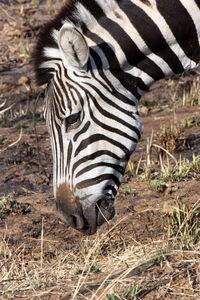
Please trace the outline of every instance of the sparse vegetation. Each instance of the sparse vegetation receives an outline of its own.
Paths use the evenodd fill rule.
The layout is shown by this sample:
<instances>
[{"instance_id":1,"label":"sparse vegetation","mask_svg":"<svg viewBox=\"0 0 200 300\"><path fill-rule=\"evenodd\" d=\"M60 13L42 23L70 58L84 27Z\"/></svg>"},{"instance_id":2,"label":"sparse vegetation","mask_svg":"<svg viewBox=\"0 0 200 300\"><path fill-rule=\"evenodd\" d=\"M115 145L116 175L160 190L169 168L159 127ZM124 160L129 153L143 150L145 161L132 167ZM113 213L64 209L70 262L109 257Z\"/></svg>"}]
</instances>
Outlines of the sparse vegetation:
<instances>
[{"instance_id":1,"label":"sparse vegetation","mask_svg":"<svg viewBox=\"0 0 200 300\"><path fill-rule=\"evenodd\" d=\"M151 186L157 191L162 193L163 192L166 190L167 186L166 182L164 182L160 180L156 180L155 182L155 180L151 182Z\"/></svg>"},{"instance_id":2,"label":"sparse vegetation","mask_svg":"<svg viewBox=\"0 0 200 300\"><path fill-rule=\"evenodd\" d=\"M114 220L102 226L94 236L86 237L63 224L57 217L52 192L52 181L43 175L38 165L37 152L33 126L33 114L38 91L35 86L29 62L38 31L42 23L55 14L64 1L40 0L29 0L25 1L1 1L0 19L1 33L1 41L0 50L2 63L0 92L0 101L6 104L7 111L0 116L0 285L0 299L64 299L83 300L178 299L200 299L200 267L199 263L200 247L199 235L200 225L199 185L200 171L200 144L199 140L200 118L199 98L200 82L198 73L189 74L158 82L140 101L144 118L143 137L129 163L129 172L125 174L124 180L116 199L116 215ZM49 139L43 117L43 97L39 100L35 117L40 145L41 159L49 175L52 171L52 163ZM193 144L188 143L191 137L196 140ZM152 127L155 134L151 133Z\"/></svg>"},{"instance_id":3,"label":"sparse vegetation","mask_svg":"<svg viewBox=\"0 0 200 300\"><path fill-rule=\"evenodd\" d=\"M101 267L100 266L96 261L94 264L89 264L88 267L88 272L91 273L98 273L102 271Z\"/></svg>"},{"instance_id":4,"label":"sparse vegetation","mask_svg":"<svg viewBox=\"0 0 200 300\"><path fill-rule=\"evenodd\" d=\"M189 88L190 89L183 89L183 92L182 97L178 97L176 104L177 109L179 107L192 106L199 105L200 103L200 92L199 94L200 88L200 84L199 77L198 77L190 83Z\"/></svg>"},{"instance_id":5,"label":"sparse vegetation","mask_svg":"<svg viewBox=\"0 0 200 300\"><path fill-rule=\"evenodd\" d=\"M118 290L120 291L116 291L110 294L107 294L106 297L107 300L113 300L124 299L128 299L133 300L131 299L136 299L137 296L141 290L142 289L140 281L139 283L132 283L127 287L122 287Z\"/></svg>"},{"instance_id":6,"label":"sparse vegetation","mask_svg":"<svg viewBox=\"0 0 200 300\"><path fill-rule=\"evenodd\" d=\"M176 125L171 125L171 127L167 127L164 125L161 129L159 133L157 133L157 136L159 145L171 153L172 153L181 145L183 138L183 130L180 126Z\"/></svg>"},{"instance_id":7,"label":"sparse vegetation","mask_svg":"<svg viewBox=\"0 0 200 300\"><path fill-rule=\"evenodd\" d=\"M194 248L194 244L195 246L199 240L200 236L200 208L199 201L196 203L190 208L188 204L183 203L179 200L174 208L173 211L168 214L168 232L169 238L173 238L173 242L175 242L176 246L190 248Z\"/></svg>"},{"instance_id":8,"label":"sparse vegetation","mask_svg":"<svg viewBox=\"0 0 200 300\"><path fill-rule=\"evenodd\" d=\"M6 218L5 217L6 215L13 214L26 214L30 213L31 210L29 205L27 204L18 203L16 200L14 200L12 195L10 193L9 195L1 197L0 202L0 219Z\"/></svg>"}]
</instances>

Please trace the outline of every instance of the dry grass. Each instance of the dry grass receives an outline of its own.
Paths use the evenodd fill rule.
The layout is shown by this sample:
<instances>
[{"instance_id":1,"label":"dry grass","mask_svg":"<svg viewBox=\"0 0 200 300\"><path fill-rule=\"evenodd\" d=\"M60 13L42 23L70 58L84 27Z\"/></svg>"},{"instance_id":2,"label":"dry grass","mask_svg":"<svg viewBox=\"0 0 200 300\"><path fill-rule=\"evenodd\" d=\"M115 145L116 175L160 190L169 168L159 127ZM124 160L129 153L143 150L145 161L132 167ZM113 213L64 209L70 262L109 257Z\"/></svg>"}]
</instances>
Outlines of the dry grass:
<instances>
[{"instance_id":1,"label":"dry grass","mask_svg":"<svg viewBox=\"0 0 200 300\"><path fill-rule=\"evenodd\" d=\"M160 131L157 134L158 141L160 146L164 148L171 153L173 153L180 145L184 143L184 141L183 128L180 126L176 124L174 124L169 127L163 126Z\"/></svg>"},{"instance_id":2,"label":"dry grass","mask_svg":"<svg viewBox=\"0 0 200 300\"><path fill-rule=\"evenodd\" d=\"M9 245L9 237L5 234L2 240L0 248L0 255L1 259L0 264L0 295L10 299L20 297L20 299L50 299L50 294L57 299L62 296L62 299L96 299L100 300L109 299L150 299L148 295L152 295L155 291L157 296L160 295L160 299L164 299L165 295L188 296L195 297L200 296L200 292L198 289L200 267L199 269L200 250L198 242L188 244L186 249L180 241L180 234L165 236L161 239L156 239L149 243L141 243L133 239L129 245L124 247L122 244L116 244L116 235L121 221L103 235L98 235L93 239L83 239L76 252L70 250L60 252L55 246L52 252L52 256L47 258L48 247L48 241L45 240L45 229L42 221L42 231L40 243L40 252L35 252L38 247L32 249L32 253L28 253L27 249L27 245L23 244L15 249ZM186 221L184 217L177 228L177 232L183 228L182 223ZM186 213L191 215L194 211L194 206L190 212L189 208ZM173 226L170 220L168 227ZM177 238L180 243L175 243Z\"/></svg>"},{"instance_id":3,"label":"dry grass","mask_svg":"<svg viewBox=\"0 0 200 300\"><path fill-rule=\"evenodd\" d=\"M200 103L200 78L199 76L194 79L196 80L193 80L191 85L189 91L185 91L187 90L185 88L183 93L182 100L182 106L190 106L199 105Z\"/></svg>"},{"instance_id":4,"label":"dry grass","mask_svg":"<svg viewBox=\"0 0 200 300\"><path fill-rule=\"evenodd\" d=\"M166 213L160 212L160 217L166 220L166 226L163 230L163 237L157 237L154 233L151 242L139 239L135 240L129 230L128 235L129 243L125 241L125 230L121 232L120 226L125 220L121 220L103 234L98 233L93 237L81 238L73 248L66 250L60 250L56 240L47 240L45 229L45 220L42 218L40 238L36 239L23 237L23 242L17 246L6 229L4 235L0 241L0 299L96 299L100 300L137 299L200 299L200 274L199 219L199 200L192 207L186 206L182 203L178 203ZM156 189L163 189L163 183L180 178L186 180L188 176L198 174L200 169L200 158L194 155L192 161L187 161L181 158L176 159L172 153L177 147L182 138L182 130L178 128L169 128L169 131L163 129L162 136L163 141L158 146L153 140L153 134L148 140L145 160L140 159L137 164L130 162L129 167L133 176L141 175L152 182L152 178L157 180ZM9 60L13 61L17 57L25 62L29 61L32 49L28 40L24 40L21 34L22 24L27 24L27 29L33 32L28 18L31 13L41 8L39 0L33 0L27 5L26 1L21 1L20 17L13 18L11 13L4 10L9 26L4 27L3 32L9 47ZM177 99L181 107L197 105L199 101L199 77L190 86L189 90L185 89L179 100L178 89L182 84L181 80L177 87L172 80L172 100L174 108L174 118ZM27 100L27 104L19 107L18 111L13 110L13 104L3 102L0 108L2 113L1 118L5 116L5 123L8 127L8 120L24 116L25 117L31 108L28 101L35 97L34 92L25 82L19 82L24 88ZM50 17L56 13L64 0L58 2L47 0L45 10L42 15ZM6 201L1 202L3 211L10 211L10 202ZM191 119L183 126L199 125L199 120ZM6 149L17 144L17 136L15 141L6 145ZM155 150L158 155L158 162L156 162L152 154ZM164 159L159 153L158 148L166 154ZM15 12L15 4L11 4Z\"/></svg>"}]
</instances>

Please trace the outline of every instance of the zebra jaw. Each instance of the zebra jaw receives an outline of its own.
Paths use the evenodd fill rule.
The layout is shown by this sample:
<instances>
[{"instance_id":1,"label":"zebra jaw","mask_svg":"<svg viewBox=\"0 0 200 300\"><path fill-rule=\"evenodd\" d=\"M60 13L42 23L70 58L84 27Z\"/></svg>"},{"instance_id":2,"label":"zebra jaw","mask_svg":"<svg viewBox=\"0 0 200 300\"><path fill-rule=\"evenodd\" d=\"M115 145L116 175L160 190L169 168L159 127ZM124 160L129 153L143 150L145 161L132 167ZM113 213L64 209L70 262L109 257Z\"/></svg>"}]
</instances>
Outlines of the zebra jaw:
<instances>
[{"instance_id":1,"label":"zebra jaw","mask_svg":"<svg viewBox=\"0 0 200 300\"><path fill-rule=\"evenodd\" d=\"M56 206L59 213L61 219L69 226L77 230L82 232L83 234L90 235L96 233L97 227L108 221L114 217L115 213L114 204L114 200L112 196L106 195L99 195L99 197L95 197L96 201L94 202L90 197L90 200L86 199L81 199L74 195L65 182L57 188L56 193Z\"/></svg>"}]
</instances>

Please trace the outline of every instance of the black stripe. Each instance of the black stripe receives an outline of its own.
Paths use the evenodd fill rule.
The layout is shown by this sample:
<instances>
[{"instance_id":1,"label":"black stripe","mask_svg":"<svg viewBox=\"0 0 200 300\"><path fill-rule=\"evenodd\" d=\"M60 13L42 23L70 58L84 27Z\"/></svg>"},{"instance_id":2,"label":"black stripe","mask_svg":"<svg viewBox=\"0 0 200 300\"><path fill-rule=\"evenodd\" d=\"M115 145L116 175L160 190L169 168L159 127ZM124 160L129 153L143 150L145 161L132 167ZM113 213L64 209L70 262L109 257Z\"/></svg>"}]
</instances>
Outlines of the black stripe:
<instances>
[{"instance_id":1,"label":"black stripe","mask_svg":"<svg viewBox=\"0 0 200 300\"><path fill-rule=\"evenodd\" d=\"M58 69L58 72L56 69L55 72L56 70L55 74L56 80L57 78L58 85L56 84L58 90L60 90L61 87L63 91L63 93L66 95L67 94L66 87L64 84L63 79L64 79L62 75L61 74L61 69L65 68L64 67L62 62L61 64L56 64L56 65ZM64 100L61 94L61 90L59 94L60 95L61 103L63 108L65 109L65 105ZM55 80L54 81L55 83Z\"/></svg>"},{"instance_id":2,"label":"black stripe","mask_svg":"<svg viewBox=\"0 0 200 300\"><path fill-rule=\"evenodd\" d=\"M174 73L180 73L184 71L184 70L180 61L178 58L170 48L163 36L158 27L148 15L139 7L135 4L128 0L120 2L119 0L119 5L121 9L125 12L130 21L137 30L145 42L152 52L159 56L164 60L165 60L170 67ZM144 66L141 67L148 73L147 68L152 68L148 61L145 59L140 63ZM156 81L161 78L159 73L154 75L154 70L152 76ZM171 8L171 0L169 6L169 0L166 0L167 5L166 10L167 14L170 6ZM179 10L178 13L179 15Z\"/></svg>"},{"instance_id":3,"label":"black stripe","mask_svg":"<svg viewBox=\"0 0 200 300\"><path fill-rule=\"evenodd\" d=\"M58 109L57 105L55 101L55 95L53 91L53 94L54 100L52 104L51 109L53 112L54 120L55 118L56 117L60 122L61 120L61 118L60 113Z\"/></svg>"},{"instance_id":4,"label":"black stripe","mask_svg":"<svg viewBox=\"0 0 200 300\"><path fill-rule=\"evenodd\" d=\"M119 165L111 164L113 163L104 162L100 162L98 163L90 164L90 165L84 168L76 174L76 178L80 176L89 171L98 167L109 167L117 171L123 175L125 170L124 169L124 168Z\"/></svg>"},{"instance_id":5,"label":"black stripe","mask_svg":"<svg viewBox=\"0 0 200 300\"><path fill-rule=\"evenodd\" d=\"M120 81L123 86L139 99L141 97L137 92L137 87L138 87L142 90L147 91L149 88L141 79L132 75L128 74L127 73L126 77L124 76L125 72L121 69L119 62L113 50L110 45L109 45L96 34L89 31L89 30L85 31L85 35L96 43L101 50L103 51L105 56L109 63L109 69L112 74ZM92 55L94 54L92 53L96 51L91 49L90 50L91 55ZM86 28L85 24L82 28ZM94 62L98 65L97 61ZM94 59L95 61L95 56Z\"/></svg>"},{"instance_id":6,"label":"black stripe","mask_svg":"<svg viewBox=\"0 0 200 300\"><path fill-rule=\"evenodd\" d=\"M72 88L69 89L70 96L72 99L75 105L77 105L77 102L75 98L73 93L74 89Z\"/></svg>"},{"instance_id":7,"label":"black stripe","mask_svg":"<svg viewBox=\"0 0 200 300\"><path fill-rule=\"evenodd\" d=\"M121 119L113 114L103 109L102 106L100 106L97 100L90 94L89 95L89 96L92 100L95 106L99 111L100 113L110 119L110 120L114 120L119 123L133 131L137 134L139 140L141 134L137 127L133 126L125 121L126 120ZM107 101L107 97L105 100L105 96L98 90L98 92L97 92L100 96L100 97L106 101ZM135 140L137 143L136 139Z\"/></svg>"},{"instance_id":8,"label":"black stripe","mask_svg":"<svg viewBox=\"0 0 200 300\"><path fill-rule=\"evenodd\" d=\"M126 57L128 63L133 66L137 66L137 67L145 72L150 76L156 80L163 78L165 76L161 69L152 61L142 53L133 41L129 36L117 23L112 20L107 18L101 8L94 2L93 4L86 8L91 12L91 14L96 18L98 23L110 33L120 46ZM122 1L122 3L127 2L127 0L126 1ZM140 23L142 23L141 20L143 19L140 19ZM103 15L105 16L103 17L99 17ZM134 13L133 9L131 12Z\"/></svg>"},{"instance_id":9,"label":"black stripe","mask_svg":"<svg viewBox=\"0 0 200 300\"><path fill-rule=\"evenodd\" d=\"M87 133L87 131L90 126L90 121L87 121L86 123L80 131L74 135L73 140L75 142L76 142L80 135L84 134L86 131Z\"/></svg>"},{"instance_id":10,"label":"black stripe","mask_svg":"<svg viewBox=\"0 0 200 300\"><path fill-rule=\"evenodd\" d=\"M197 6L200 8L200 1L198 0L194 0Z\"/></svg>"},{"instance_id":11,"label":"black stripe","mask_svg":"<svg viewBox=\"0 0 200 300\"><path fill-rule=\"evenodd\" d=\"M87 97L89 109L92 120L102 128L109 132L109 135L112 135L112 132L117 134L120 136L118 137L123 137L135 142L136 144L138 140L135 137L131 136L119 129L120 125L119 124L118 128L115 128L105 124L105 122L103 123L97 119L94 115L90 106L89 100L88 97ZM118 117L113 118L112 116L112 119L120 120L120 123L126 123L122 120L117 118ZM102 109L101 114L103 114L105 117L104 111L107 115L107 113L106 111ZM93 97L93 103L96 102ZM129 126L124 125L127 127ZM110 121L110 118L109 119ZM138 132L138 129L137 130Z\"/></svg>"},{"instance_id":12,"label":"black stripe","mask_svg":"<svg viewBox=\"0 0 200 300\"><path fill-rule=\"evenodd\" d=\"M54 155L53 159L54 157L54 163L56 163L56 180L57 182L58 170L57 162L58 160L58 155L56 142L55 135L56 137L55 130L55 129L52 122L52 116L50 116L51 120L51 131L50 135L51 133L52 144L53 144L54 144L54 146L53 148L53 145L52 145L52 151L52 153L54 148L54 153L53 157Z\"/></svg>"},{"instance_id":13,"label":"black stripe","mask_svg":"<svg viewBox=\"0 0 200 300\"><path fill-rule=\"evenodd\" d=\"M66 112L62 109L64 108L62 107L60 102L59 102L62 96L61 95L59 91L59 89L56 83L57 82L54 82L53 87L53 96L52 103L53 101L52 107L53 105L56 111L56 114L57 118L61 120L64 115L65 117ZM61 115L62 113L62 117Z\"/></svg>"},{"instance_id":14,"label":"black stripe","mask_svg":"<svg viewBox=\"0 0 200 300\"><path fill-rule=\"evenodd\" d=\"M179 0L170 0L170 6L169 4L169 0L156 0L158 9L165 19L170 28L175 36L177 41L185 53L189 58L198 62L200 57L200 49L196 29L193 21L189 14L185 8Z\"/></svg>"},{"instance_id":15,"label":"black stripe","mask_svg":"<svg viewBox=\"0 0 200 300\"><path fill-rule=\"evenodd\" d=\"M71 139L68 146L67 157L67 164L65 168L65 175L67 172L66 173L68 167L68 172L70 169L71 160L72 152L72 144ZM68 178L69 180L70 176L70 174Z\"/></svg>"},{"instance_id":16,"label":"black stripe","mask_svg":"<svg viewBox=\"0 0 200 300\"><path fill-rule=\"evenodd\" d=\"M63 144L62 139L61 130L60 126L56 123L54 112L54 111L52 108L51 115L51 122L52 126L51 127L52 131L54 134L53 133L54 139L54 143L56 151L56 161L58 161L58 153L57 149L56 136L58 136L59 143L60 149L60 167L61 165L61 158L63 155ZM60 170L58 170L58 164L57 167L56 171L57 175L58 178L58 175L59 171L61 172L61 167ZM54 130L55 128L56 132Z\"/></svg>"},{"instance_id":17,"label":"black stripe","mask_svg":"<svg viewBox=\"0 0 200 300\"><path fill-rule=\"evenodd\" d=\"M74 71L73 74L76 76L74 77L81 78L82 78L86 79L84 78L89 79L92 77L85 75L88 73L84 72L83 75L79 75L81 74Z\"/></svg>"},{"instance_id":18,"label":"black stripe","mask_svg":"<svg viewBox=\"0 0 200 300\"><path fill-rule=\"evenodd\" d=\"M85 180L77 184L75 188L77 189L81 189L94 185L101 183L103 181L108 181L106 180L114 181L117 186L121 185L120 184L119 180L115 175L111 174L105 174L101 175L91 179Z\"/></svg>"},{"instance_id":19,"label":"black stripe","mask_svg":"<svg viewBox=\"0 0 200 300\"><path fill-rule=\"evenodd\" d=\"M105 155L112 158L113 159L120 161L120 157L118 156L114 153L108 150L99 150L101 151L97 151L89 155L87 155L83 157L74 163L72 170L72 177L74 173L74 172L78 166L79 167L82 164L86 162L95 160L95 159L104 155Z\"/></svg>"},{"instance_id":20,"label":"black stripe","mask_svg":"<svg viewBox=\"0 0 200 300\"><path fill-rule=\"evenodd\" d=\"M77 148L75 152L74 158L75 157L76 157L79 153L85 149L90 145L91 147L91 144L96 142L99 141L106 141L110 143L110 144L119 148L126 154L127 158L128 158L130 154L128 149L122 144L121 143L114 140L110 138L109 137L102 134L94 134L90 136L90 137L83 140L81 142Z\"/></svg>"}]
</instances>

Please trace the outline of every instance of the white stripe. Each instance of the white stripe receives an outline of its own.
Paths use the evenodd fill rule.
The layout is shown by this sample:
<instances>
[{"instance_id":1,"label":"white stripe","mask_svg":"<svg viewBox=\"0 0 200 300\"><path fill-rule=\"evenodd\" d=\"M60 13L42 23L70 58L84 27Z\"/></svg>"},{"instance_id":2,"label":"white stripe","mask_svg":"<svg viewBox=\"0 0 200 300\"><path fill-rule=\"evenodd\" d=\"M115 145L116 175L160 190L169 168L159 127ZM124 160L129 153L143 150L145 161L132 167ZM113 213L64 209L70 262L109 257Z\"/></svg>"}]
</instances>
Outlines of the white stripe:
<instances>
[{"instance_id":1,"label":"white stripe","mask_svg":"<svg viewBox=\"0 0 200 300\"><path fill-rule=\"evenodd\" d=\"M181 62L185 70L196 67L196 63L194 61L187 57L183 50L178 43L173 33L172 32L163 16L162 16L156 8L152 9L152 8L145 5L140 1L138 0L134 0L134 3L139 7L144 10L146 14L150 17L157 26L171 49L177 56Z\"/></svg>"},{"instance_id":2,"label":"white stripe","mask_svg":"<svg viewBox=\"0 0 200 300\"><path fill-rule=\"evenodd\" d=\"M54 59L55 58L59 58L57 59L61 58L59 49L49 47L46 47L43 49L43 53L45 57Z\"/></svg>"},{"instance_id":3,"label":"white stripe","mask_svg":"<svg viewBox=\"0 0 200 300\"><path fill-rule=\"evenodd\" d=\"M130 38L132 39L140 51L151 60L162 70L164 74L171 74L173 73L171 69L167 63L160 57L152 52L148 47L144 40L142 38L137 30L132 24L129 20L125 13L122 11L118 5L115 11L116 12L123 18L117 18L114 12L112 11L108 14L109 18L119 24Z\"/></svg>"},{"instance_id":4,"label":"white stripe","mask_svg":"<svg viewBox=\"0 0 200 300\"><path fill-rule=\"evenodd\" d=\"M115 51L116 56L120 64L123 65L123 69L125 70L129 70L129 71L133 76L137 76L137 74L142 74L145 84L150 85L154 80L153 78L143 71L134 66L134 69L133 66L127 63L127 60L125 55L117 41L114 39L110 32L97 23L96 19L91 15L89 11L87 11L80 3L79 5L79 13L81 17L81 13L83 9L84 11L84 16L87 15L89 20L90 20L90 25L92 22L93 26L90 29L90 31L96 34L101 37L104 41L113 46ZM86 38L86 39L88 43L90 47L91 45L91 40L90 42L88 38Z\"/></svg>"},{"instance_id":5,"label":"white stripe","mask_svg":"<svg viewBox=\"0 0 200 300\"><path fill-rule=\"evenodd\" d=\"M186 9L190 15L190 16L192 19L195 25L197 32L199 44L200 46L200 10L196 3L194 1L182 0L182 3L183 5Z\"/></svg>"}]
</instances>

